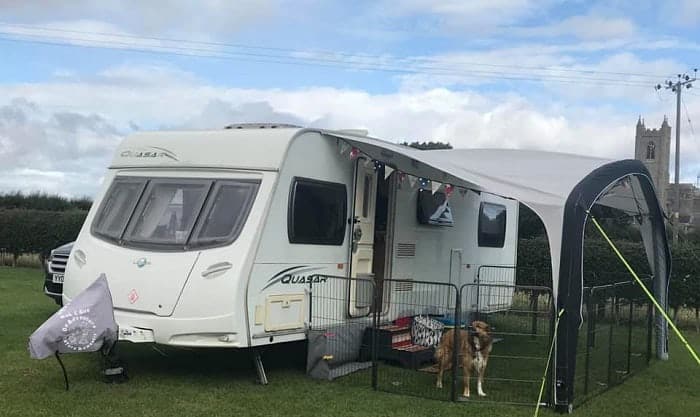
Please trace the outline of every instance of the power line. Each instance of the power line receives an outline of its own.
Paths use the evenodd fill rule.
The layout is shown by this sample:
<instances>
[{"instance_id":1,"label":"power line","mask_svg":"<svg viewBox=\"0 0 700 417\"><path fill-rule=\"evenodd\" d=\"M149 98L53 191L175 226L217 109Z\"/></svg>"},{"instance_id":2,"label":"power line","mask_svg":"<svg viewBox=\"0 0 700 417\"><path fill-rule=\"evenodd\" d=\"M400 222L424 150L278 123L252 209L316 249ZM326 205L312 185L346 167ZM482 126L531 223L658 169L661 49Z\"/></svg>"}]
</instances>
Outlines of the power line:
<instances>
[{"instance_id":1,"label":"power line","mask_svg":"<svg viewBox=\"0 0 700 417\"><path fill-rule=\"evenodd\" d=\"M179 44L175 48L175 53L184 50L211 53L215 53L209 48L202 48L200 46L233 48L250 50L277 51L276 54L237 51L230 54L281 59L303 59L312 62L317 62L350 64L358 64L357 59L370 59L382 62L389 62L394 61L394 65L412 63L420 69L444 71L456 71L452 68L430 67L416 62L436 63L440 64L478 66L497 68L506 68L510 70L521 70L521 72L508 73L504 75L551 77L562 79L597 81L623 82L623 85L633 84L643 85L642 80L632 80L606 79L591 77L528 73L528 71L541 71L589 74L605 74L609 75L650 78L656 76L649 74L604 71L585 69L525 66L457 61L450 61L419 57L402 57L398 58L390 56L316 50L304 50L218 42L210 42L168 38L140 36L116 33L83 31L28 25L0 23L6 27L37 30L62 34L69 33L93 36L104 36L141 41L148 41L165 42ZM13 37L28 37L34 41L38 39L56 43L57 39L46 35L19 32L10 30L0 30L0 34ZM59 40L99 43L103 45L106 43L117 44L126 49L138 46L132 43L61 36ZM468 70L460 70L462 72L496 74L495 72ZM140 48L167 48L162 45L147 45ZM326 55L332 58L314 57L317 55ZM338 56L346 57L342 59L334 58ZM368 62L363 63L369 66Z\"/></svg>"},{"instance_id":2,"label":"power line","mask_svg":"<svg viewBox=\"0 0 700 417\"><path fill-rule=\"evenodd\" d=\"M458 61L448 61L425 57L395 57L383 55L360 53L351 53L340 51L318 50L304 50L275 47L269 47L243 44L170 38L104 32L82 31L57 28L35 25L6 23L0 22L0 25L22 28L62 33L71 33L98 36L105 36L125 38L140 40L150 40L163 42L186 43L214 46L249 49L256 49L305 54L320 54L334 56L344 56L352 58L388 59L397 59L401 61L423 61L435 63L461 64L465 65L482 66L513 69L517 68L521 69L566 72L575 72L589 74L598 74L619 75L641 77L655 79L666 75L655 74L605 71L588 69L582 69L555 67L529 66ZM15 31L10 33L17 34Z\"/></svg>"},{"instance_id":3,"label":"power line","mask_svg":"<svg viewBox=\"0 0 700 417\"><path fill-rule=\"evenodd\" d=\"M695 134L692 122L686 105L684 100L682 100L682 102L685 112L686 116L691 132L691 137L692 135L694 142L695 140Z\"/></svg>"},{"instance_id":4,"label":"power line","mask_svg":"<svg viewBox=\"0 0 700 417\"><path fill-rule=\"evenodd\" d=\"M414 68L406 67L402 68L386 64L373 65L363 63L338 60L320 59L276 55L239 52L224 52L183 46L173 47L165 47L157 45L139 45L134 43L110 41L71 37L65 37L55 40L42 37L38 39L29 39L19 38L15 36L33 36L12 34L10 38L0 33L0 40L4 41L40 44L59 46L122 50L149 53L175 55L192 57L225 59L261 63L269 63L314 66L350 70L387 72L396 73L438 75L460 78L497 78L508 80L603 85L612 85L642 88L649 88L649 84L638 82L628 82L611 79L564 76L552 76L532 75L525 73L505 73L481 70L464 70L436 67L418 66Z\"/></svg>"}]
</instances>

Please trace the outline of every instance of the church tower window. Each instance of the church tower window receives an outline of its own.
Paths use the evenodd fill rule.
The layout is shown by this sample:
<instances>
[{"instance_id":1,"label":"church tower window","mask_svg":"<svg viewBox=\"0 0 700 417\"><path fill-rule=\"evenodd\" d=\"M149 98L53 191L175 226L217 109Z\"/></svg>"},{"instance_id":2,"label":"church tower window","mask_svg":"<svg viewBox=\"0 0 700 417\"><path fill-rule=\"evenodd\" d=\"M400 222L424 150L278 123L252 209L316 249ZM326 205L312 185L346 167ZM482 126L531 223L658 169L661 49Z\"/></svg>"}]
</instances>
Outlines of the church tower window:
<instances>
[{"instance_id":1,"label":"church tower window","mask_svg":"<svg viewBox=\"0 0 700 417\"><path fill-rule=\"evenodd\" d=\"M647 151L646 158L647 160L651 160L655 159L655 151L656 145L653 143L655 142L649 142L647 146Z\"/></svg>"}]
</instances>

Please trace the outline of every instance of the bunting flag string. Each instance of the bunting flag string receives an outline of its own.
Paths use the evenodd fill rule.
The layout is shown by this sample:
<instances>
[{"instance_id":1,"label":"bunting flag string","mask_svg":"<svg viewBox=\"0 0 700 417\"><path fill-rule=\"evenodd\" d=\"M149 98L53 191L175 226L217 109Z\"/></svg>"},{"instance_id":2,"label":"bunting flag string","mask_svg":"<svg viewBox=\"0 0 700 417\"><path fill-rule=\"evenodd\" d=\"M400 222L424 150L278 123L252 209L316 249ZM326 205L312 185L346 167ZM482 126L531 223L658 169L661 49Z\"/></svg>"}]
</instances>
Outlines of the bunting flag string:
<instances>
[{"instance_id":1,"label":"bunting flag string","mask_svg":"<svg viewBox=\"0 0 700 417\"><path fill-rule=\"evenodd\" d=\"M339 146L341 156L347 153L351 161L361 158L364 158L363 166L368 169L372 163L375 171L379 171L383 166L384 170L384 180L388 179L395 171L399 187L408 179L409 187L413 190L418 182L420 190L431 190L431 194L434 194L444 187L444 192L447 198L451 196L457 188L461 197L465 197L467 193L467 189L450 184L415 176L399 170L390 166L383 162L372 158L368 155L364 154L360 149L353 147L345 141L340 141Z\"/></svg>"}]
</instances>

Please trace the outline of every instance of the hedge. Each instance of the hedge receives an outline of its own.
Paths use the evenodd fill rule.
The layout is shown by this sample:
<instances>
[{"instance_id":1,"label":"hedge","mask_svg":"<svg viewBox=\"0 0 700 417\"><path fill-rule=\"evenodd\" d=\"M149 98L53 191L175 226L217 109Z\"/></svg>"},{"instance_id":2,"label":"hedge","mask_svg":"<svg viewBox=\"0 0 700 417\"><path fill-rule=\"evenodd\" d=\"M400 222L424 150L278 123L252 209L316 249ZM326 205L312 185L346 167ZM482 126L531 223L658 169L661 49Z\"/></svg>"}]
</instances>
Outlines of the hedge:
<instances>
[{"instance_id":1,"label":"hedge","mask_svg":"<svg viewBox=\"0 0 700 417\"><path fill-rule=\"evenodd\" d=\"M16 257L24 253L36 253L46 257L51 250L61 245L75 240L87 215L87 210L49 211L51 210L10 209L0 209L0 251L12 254Z\"/></svg>"},{"instance_id":2,"label":"hedge","mask_svg":"<svg viewBox=\"0 0 700 417\"><path fill-rule=\"evenodd\" d=\"M671 247L673 261L669 292L669 303L675 314L680 307L700 309L700 244L692 242L682 242ZM590 236L584 243L584 286L602 285L624 281L629 281L633 279L624 266L605 241ZM542 285L551 286L550 271L551 267L548 243L544 237L529 239L520 239L518 247L518 285ZM642 277L650 275L650 269L642 243L622 240L616 240L615 244L636 272Z\"/></svg>"},{"instance_id":3,"label":"hedge","mask_svg":"<svg viewBox=\"0 0 700 417\"><path fill-rule=\"evenodd\" d=\"M89 210L93 202L88 197L74 198L68 198L57 195L51 195L39 192L27 194L18 191L9 193L0 193L0 209L24 209L37 210L58 211L81 210Z\"/></svg>"}]
</instances>

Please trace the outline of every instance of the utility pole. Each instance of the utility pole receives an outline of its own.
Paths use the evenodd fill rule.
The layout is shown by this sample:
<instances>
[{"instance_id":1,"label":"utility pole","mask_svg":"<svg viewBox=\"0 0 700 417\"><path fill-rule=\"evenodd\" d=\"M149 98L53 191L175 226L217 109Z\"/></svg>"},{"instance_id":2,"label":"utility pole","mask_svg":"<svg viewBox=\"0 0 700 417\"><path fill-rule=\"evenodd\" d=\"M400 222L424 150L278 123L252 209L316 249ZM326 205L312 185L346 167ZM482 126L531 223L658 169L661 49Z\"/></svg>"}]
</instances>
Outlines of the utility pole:
<instances>
[{"instance_id":1,"label":"utility pole","mask_svg":"<svg viewBox=\"0 0 700 417\"><path fill-rule=\"evenodd\" d=\"M663 85L659 84L654 88L657 90L664 88L676 93L677 102L676 111L676 123L675 130L676 134L675 153L675 195L674 208L675 212L672 216L674 220L673 229L673 242L677 244L678 240L681 200L680 195L680 131L681 93L684 87L688 89L692 88L692 82L697 81L697 67L692 77L687 74L678 74L676 82L668 80Z\"/></svg>"}]
</instances>

